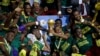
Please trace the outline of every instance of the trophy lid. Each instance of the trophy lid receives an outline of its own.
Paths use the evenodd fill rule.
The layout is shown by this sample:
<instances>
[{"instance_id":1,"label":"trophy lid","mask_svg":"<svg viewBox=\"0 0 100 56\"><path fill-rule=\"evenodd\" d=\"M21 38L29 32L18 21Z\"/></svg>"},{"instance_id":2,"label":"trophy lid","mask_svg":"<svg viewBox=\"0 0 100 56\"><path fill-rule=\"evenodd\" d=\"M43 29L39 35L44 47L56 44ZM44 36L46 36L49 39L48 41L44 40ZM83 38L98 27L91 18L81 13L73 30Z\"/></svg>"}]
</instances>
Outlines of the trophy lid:
<instances>
[{"instance_id":1,"label":"trophy lid","mask_svg":"<svg viewBox=\"0 0 100 56\"><path fill-rule=\"evenodd\" d=\"M50 19L49 18L48 23L54 23L56 22L52 19Z\"/></svg>"}]
</instances>

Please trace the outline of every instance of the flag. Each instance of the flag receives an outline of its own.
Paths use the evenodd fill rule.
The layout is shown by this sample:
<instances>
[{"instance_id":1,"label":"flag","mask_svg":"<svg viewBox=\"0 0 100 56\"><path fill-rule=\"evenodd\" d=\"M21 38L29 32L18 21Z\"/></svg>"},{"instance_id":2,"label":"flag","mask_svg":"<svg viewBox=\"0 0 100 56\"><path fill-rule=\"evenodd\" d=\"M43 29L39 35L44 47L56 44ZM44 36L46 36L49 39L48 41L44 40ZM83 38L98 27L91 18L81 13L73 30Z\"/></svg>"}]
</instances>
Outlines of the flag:
<instances>
[{"instance_id":1,"label":"flag","mask_svg":"<svg viewBox=\"0 0 100 56\"><path fill-rule=\"evenodd\" d=\"M54 20L59 19L59 16L55 15L49 15L47 16L39 16L37 17L37 21L39 21L41 26L46 29L48 29L48 21L49 19L53 19ZM62 26L64 26L68 24L69 22L68 15L64 15L66 16L62 16L62 18L60 18L62 21Z\"/></svg>"}]
</instances>

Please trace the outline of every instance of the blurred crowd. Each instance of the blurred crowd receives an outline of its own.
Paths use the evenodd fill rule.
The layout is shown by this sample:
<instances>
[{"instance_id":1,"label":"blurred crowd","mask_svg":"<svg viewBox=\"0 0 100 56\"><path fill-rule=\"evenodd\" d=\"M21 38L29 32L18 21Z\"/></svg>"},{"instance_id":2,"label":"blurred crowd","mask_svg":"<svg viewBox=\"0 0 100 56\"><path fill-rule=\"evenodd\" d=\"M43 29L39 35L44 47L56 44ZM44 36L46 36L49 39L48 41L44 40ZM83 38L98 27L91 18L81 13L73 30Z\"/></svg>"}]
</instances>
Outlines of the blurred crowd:
<instances>
[{"instance_id":1,"label":"blurred crowd","mask_svg":"<svg viewBox=\"0 0 100 56\"><path fill-rule=\"evenodd\" d=\"M73 56L77 55L82 56L100 56L100 19L100 0L0 0L0 56ZM43 15L47 16L51 15L55 15L59 16L59 18L55 20L51 19L51 23L49 20L48 23L48 29L42 27L39 21L37 21L37 17L40 16L45 16ZM64 26L62 26L62 22L61 17L64 15L68 15L69 22Z\"/></svg>"}]
</instances>

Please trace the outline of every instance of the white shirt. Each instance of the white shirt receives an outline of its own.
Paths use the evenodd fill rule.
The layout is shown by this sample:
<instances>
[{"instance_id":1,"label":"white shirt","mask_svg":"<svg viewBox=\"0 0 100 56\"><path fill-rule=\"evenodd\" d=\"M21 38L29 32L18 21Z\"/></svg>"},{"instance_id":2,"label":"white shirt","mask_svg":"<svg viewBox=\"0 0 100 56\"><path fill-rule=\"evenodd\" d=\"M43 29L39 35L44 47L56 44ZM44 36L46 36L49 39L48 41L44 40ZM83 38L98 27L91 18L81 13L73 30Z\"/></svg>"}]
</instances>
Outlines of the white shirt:
<instances>
[{"instance_id":1,"label":"white shirt","mask_svg":"<svg viewBox=\"0 0 100 56\"><path fill-rule=\"evenodd\" d=\"M79 4L82 4L82 0L79 0Z\"/></svg>"},{"instance_id":2,"label":"white shirt","mask_svg":"<svg viewBox=\"0 0 100 56\"><path fill-rule=\"evenodd\" d=\"M85 3L83 3L84 9L84 14L81 16L86 16L87 14L86 7Z\"/></svg>"},{"instance_id":3,"label":"white shirt","mask_svg":"<svg viewBox=\"0 0 100 56\"><path fill-rule=\"evenodd\" d=\"M35 35L31 33L26 36L32 41L33 44L35 41L38 41L44 45L44 42L42 36L40 40L37 40ZM40 31L41 36L42 35L42 31Z\"/></svg>"}]
</instances>

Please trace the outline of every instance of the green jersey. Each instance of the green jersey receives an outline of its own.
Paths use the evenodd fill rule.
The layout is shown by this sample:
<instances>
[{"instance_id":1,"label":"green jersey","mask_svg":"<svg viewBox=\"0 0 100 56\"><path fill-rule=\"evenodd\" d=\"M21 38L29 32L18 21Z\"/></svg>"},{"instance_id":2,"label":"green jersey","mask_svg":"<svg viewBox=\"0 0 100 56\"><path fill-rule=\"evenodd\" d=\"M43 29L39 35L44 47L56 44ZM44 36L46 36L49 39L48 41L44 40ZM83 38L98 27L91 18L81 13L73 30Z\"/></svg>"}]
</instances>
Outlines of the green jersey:
<instances>
[{"instance_id":1,"label":"green jersey","mask_svg":"<svg viewBox=\"0 0 100 56\"><path fill-rule=\"evenodd\" d=\"M34 44L36 44L38 48L38 50L42 51L41 50L43 49L44 45L38 41L35 41Z\"/></svg>"},{"instance_id":2,"label":"green jersey","mask_svg":"<svg viewBox=\"0 0 100 56\"><path fill-rule=\"evenodd\" d=\"M83 34L87 35L88 34L93 34L91 33L96 32L95 28L89 25L82 24L80 23L81 24L76 24L76 26L79 26L82 30Z\"/></svg>"},{"instance_id":3,"label":"green jersey","mask_svg":"<svg viewBox=\"0 0 100 56\"><path fill-rule=\"evenodd\" d=\"M11 46L17 49L18 50L21 45L20 39L21 35L21 33L18 33L15 37L13 41L11 42Z\"/></svg>"},{"instance_id":4,"label":"green jersey","mask_svg":"<svg viewBox=\"0 0 100 56\"><path fill-rule=\"evenodd\" d=\"M22 12L22 16L21 14L20 18L18 22L18 26L19 25L25 24L31 22L35 22L35 18L34 18L31 16L26 16L24 12Z\"/></svg>"},{"instance_id":5,"label":"green jersey","mask_svg":"<svg viewBox=\"0 0 100 56\"><path fill-rule=\"evenodd\" d=\"M25 44L28 50L31 50L32 48L32 46L30 45L28 45L28 43L30 39L26 37L25 37L23 41L21 41L21 44Z\"/></svg>"},{"instance_id":6,"label":"green jersey","mask_svg":"<svg viewBox=\"0 0 100 56\"><path fill-rule=\"evenodd\" d=\"M76 40L76 44L79 49L79 51L81 54L85 54L92 46L93 45L92 42L92 35L91 34L89 35L83 36L83 38L77 38Z\"/></svg>"},{"instance_id":7,"label":"green jersey","mask_svg":"<svg viewBox=\"0 0 100 56\"><path fill-rule=\"evenodd\" d=\"M20 19L18 23L18 25L27 24L25 23L31 22L35 22L35 19L31 16L25 17L23 14L22 16L21 14Z\"/></svg>"},{"instance_id":8,"label":"green jersey","mask_svg":"<svg viewBox=\"0 0 100 56\"><path fill-rule=\"evenodd\" d=\"M60 48L62 48L60 49L66 53L66 54L70 55L72 52L72 47L74 44L73 40L74 40L72 36L70 36L67 40L63 40L63 41Z\"/></svg>"}]
</instances>

